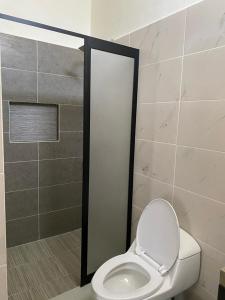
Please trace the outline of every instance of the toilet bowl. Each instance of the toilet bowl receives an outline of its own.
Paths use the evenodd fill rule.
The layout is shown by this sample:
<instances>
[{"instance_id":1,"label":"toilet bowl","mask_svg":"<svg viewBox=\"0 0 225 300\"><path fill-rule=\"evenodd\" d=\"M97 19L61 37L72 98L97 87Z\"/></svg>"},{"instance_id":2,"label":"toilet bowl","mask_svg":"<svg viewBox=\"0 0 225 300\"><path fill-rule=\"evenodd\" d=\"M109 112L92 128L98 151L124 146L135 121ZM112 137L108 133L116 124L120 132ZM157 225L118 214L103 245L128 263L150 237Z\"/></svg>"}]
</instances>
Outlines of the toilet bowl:
<instances>
[{"instance_id":1,"label":"toilet bowl","mask_svg":"<svg viewBox=\"0 0 225 300\"><path fill-rule=\"evenodd\" d=\"M96 272L92 280L92 287L97 300L145 300L149 299L160 300L164 300L177 295L193 285L198 279L200 267L200 248L196 241L186 232L180 228L178 222L176 214L170 203L163 199L155 199L145 208L140 218L137 228L136 238L131 247L126 253L112 258L103 264Z\"/></svg>"}]
</instances>

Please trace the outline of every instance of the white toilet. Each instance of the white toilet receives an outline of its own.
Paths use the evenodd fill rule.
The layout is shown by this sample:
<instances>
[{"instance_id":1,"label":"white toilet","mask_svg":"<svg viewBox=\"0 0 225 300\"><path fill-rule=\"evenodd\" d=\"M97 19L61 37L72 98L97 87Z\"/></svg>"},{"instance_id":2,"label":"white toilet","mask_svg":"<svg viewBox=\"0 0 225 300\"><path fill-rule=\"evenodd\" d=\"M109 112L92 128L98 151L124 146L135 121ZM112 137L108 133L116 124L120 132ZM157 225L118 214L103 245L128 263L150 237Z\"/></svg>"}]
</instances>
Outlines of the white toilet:
<instances>
[{"instance_id":1,"label":"white toilet","mask_svg":"<svg viewBox=\"0 0 225 300\"><path fill-rule=\"evenodd\" d=\"M149 299L160 300L165 300L181 293L193 285L198 280L200 268L200 255L201 249L195 240L186 232L180 228L178 222L176 214L170 203L162 199L157 199L152 201L144 210L140 218L137 229L136 238L131 247L126 253L115 257L109 260L100 267L95 274L92 280L92 286L96 299L101 300L145 300Z\"/></svg>"}]
</instances>

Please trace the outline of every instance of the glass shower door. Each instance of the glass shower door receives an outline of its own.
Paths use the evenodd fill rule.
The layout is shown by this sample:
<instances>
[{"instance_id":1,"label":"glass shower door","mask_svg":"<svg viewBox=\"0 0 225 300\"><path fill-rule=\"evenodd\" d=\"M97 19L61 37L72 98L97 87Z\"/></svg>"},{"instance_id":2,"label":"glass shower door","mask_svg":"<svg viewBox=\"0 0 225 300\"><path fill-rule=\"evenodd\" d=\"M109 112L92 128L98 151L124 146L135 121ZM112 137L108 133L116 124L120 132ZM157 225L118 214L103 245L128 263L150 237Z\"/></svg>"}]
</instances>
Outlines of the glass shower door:
<instances>
[{"instance_id":1,"label":"glass shower door","mask_svg":"<svg viewBox=\"0 0 225 300\"><path fill-rule=\"evenodd\" d=\"M126 251L130 244L131 211L133 167L135 119L136 114L137 70L138 50L104 41L98 41L90 39L85 46L86 72L89 81L85 89L86 96L84 119L86 126L84 154L86 158L86 164L84 171L83 210L83 225L82 272L82 284L88 282L96 270L107 260Z\"/></svg>"}]
</instances>

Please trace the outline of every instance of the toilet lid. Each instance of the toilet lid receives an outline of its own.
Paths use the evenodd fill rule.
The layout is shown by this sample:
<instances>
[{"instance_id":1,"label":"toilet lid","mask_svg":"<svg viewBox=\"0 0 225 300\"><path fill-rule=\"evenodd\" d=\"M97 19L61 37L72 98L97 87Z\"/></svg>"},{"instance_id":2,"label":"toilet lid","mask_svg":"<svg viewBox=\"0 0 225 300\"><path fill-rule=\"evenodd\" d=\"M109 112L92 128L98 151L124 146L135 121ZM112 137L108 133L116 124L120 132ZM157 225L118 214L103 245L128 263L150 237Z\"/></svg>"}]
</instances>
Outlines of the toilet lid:
<instances>
[{"instance_id":1,"label":"toilet lid","mask_svg":"<svg viewBox=\"0 0 225 300\"><path fill-rule=\"evenodd\" d=\"M143 253L152 259L156 264L160 265L160 269L164 272L169 271L174 264L178 256L180 244L180 240L179 225L177 217L175 212L173 208L168 201L161 199L155 199L145 208L140 218L137 229L136 241L137 245L137 253Z\"/></svg>"}]
</instances>

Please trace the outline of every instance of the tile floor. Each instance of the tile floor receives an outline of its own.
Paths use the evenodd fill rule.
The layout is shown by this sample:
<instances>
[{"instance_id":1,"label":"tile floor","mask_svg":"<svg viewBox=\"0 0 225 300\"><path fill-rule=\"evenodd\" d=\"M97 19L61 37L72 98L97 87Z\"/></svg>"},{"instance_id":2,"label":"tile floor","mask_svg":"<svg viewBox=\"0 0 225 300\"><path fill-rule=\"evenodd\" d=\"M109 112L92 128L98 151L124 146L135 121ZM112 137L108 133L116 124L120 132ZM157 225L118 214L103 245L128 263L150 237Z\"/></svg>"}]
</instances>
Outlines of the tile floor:
<instances>
[{"instance_id":1,"label":"tile floor","mask_svg":"<svg viewBox=\"0 0 225 300\"><path fill-rule=\"evenodd\" d=\"M8 258L8 284L9 300L46 300L54 297L74 288L79 286L80 276L80 260L81 230L79 229L74 231L22 245L14 247L8 248L7 252Z\"/></svg>"},{"instance_id":2,"label":"tile floor","mask_svg":"<svg viewBox=\"0 0 225 300\"><path fill-rule=\"evenodd\" d=\"M58 296L52 299L53 300L96 300L96 299L92 291L91 284L89 284L82 287L77 287Z\"/></svg>"}]
</instances>

